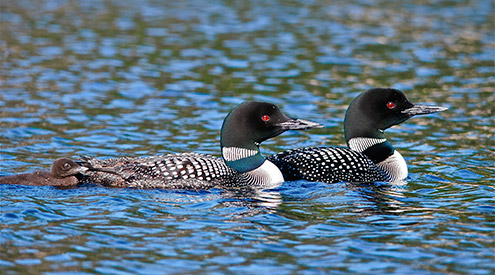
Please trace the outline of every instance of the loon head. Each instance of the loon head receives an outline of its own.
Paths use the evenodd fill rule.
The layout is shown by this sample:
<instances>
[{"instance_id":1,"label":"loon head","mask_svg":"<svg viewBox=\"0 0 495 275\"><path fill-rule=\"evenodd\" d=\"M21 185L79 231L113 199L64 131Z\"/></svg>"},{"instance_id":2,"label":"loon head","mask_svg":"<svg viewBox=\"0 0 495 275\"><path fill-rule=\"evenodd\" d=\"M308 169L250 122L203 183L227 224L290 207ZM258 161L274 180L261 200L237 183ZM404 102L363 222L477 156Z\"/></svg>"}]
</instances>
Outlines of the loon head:
<instances>
[{"instance_id":1,"label":"loon head","mask_svg":"<svg viewBox=\"0 0 495 275\"><path fill-rule=\"evenodd\" d=\"M222 155L228 166L240 172L244 172L252 170L260 166L265 161L259 152L259 147L260 143L268 139L279 135L288 130L300 130L320 127L324 127L320 124L304 120L291 118L284 114L276 105L266 102L248 101L239 105L228 114L223 123L221 133L221 139Z\"/></svg>"},{"instance_id":2,"label":"loon head","mask_svg":"<svg viewBox=\"0 0 495 275\"><path fill-rule=\"evenodd\" d=\"M75 162L69 159L65 158L59 158L53 162L51 169L51 175L55 178L64 178L69 176L73 176L79 173L83 173L89 169L86 167L81 166Z\"/></svg>"},{"instance_id":3,"label":"loon head","mask_svg":"<svg viewBox=\"0 0 495 275\"><path fill-rule=\"evenodd\" d=\"M396 89L388 88L373 88L361 94L352 101L346 112L344 123L345 138L348 143L350 139L357 137L376 138L384 138L383 131L395 125L399 124L416 115L427 114L446 110L447 108L436 106L421 105L411 103L402 92Z\"/></svg>"}]
</instances>

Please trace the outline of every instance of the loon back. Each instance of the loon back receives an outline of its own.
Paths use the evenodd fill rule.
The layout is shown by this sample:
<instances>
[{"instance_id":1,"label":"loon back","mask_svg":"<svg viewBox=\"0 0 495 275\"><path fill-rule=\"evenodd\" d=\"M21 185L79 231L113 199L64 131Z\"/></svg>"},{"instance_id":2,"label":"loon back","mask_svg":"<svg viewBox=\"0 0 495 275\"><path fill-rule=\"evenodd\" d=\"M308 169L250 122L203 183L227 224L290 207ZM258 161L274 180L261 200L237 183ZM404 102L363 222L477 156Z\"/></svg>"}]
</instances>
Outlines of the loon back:
<instances>
[{"instance_id":1,"label":"loon back","mask_svg":"<svg viewBox=\"0 0 495 275\"><path fill-rule=\"evenodd\" d=\"M237 172L226 165L222 159L205 154L189 153L171 154L147 157L138 157L132 158L128 157L99 160L94 158L86 157L82 157L82 161L83 165L94 168L90 171L87 171L81 181L91 183L100 183L107 186L118 187L149 188L178 189L209 189L216 186L228 186L234 182Z\"/></svg>"},{"instance_id":2,"label":"loon back","mask_svg":"<svg viewBox=\"0 0 495 275\"><path fill-rule=\"evenodd\" d=\"M298 180L316 181L329 183L348 182L366 182L389 181L391 176L381 169L367 157L361 153L352 150L348 148L338 147L306 147L289 150L267 157L267 159L275 164L281 171L287 181Z\"/></svg>"}]
</instances>

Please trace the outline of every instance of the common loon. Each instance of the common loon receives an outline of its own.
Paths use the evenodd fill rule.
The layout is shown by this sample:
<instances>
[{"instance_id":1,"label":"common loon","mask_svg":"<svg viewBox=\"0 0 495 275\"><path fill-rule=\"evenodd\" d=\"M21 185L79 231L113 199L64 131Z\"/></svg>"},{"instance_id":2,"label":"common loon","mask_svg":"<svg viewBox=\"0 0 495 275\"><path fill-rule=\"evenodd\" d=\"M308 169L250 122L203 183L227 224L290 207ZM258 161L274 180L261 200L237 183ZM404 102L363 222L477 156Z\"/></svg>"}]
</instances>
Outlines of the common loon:
<instances>
[{"instance_id":1,"label":"common loon","mask_svg":"<svg viewBox=\"0 0 495 275\"><path fill-rule=\"evenodd\" d=\"M273 162L282 172L287 181L300 179L330 183L343 182L354 182L358 183L382 181L387 182L395 182L403 180L409 175L406 163L402 156L387 140L384 135L384 131L392 126L399 124L416 115L427 114L446 110L447 108L434 106L420 105L411 103L401 91L389 88L374 88L363 93L353 99L346 112L344 123L345 138L349 148L337 147L308 147L289 150L267 157L269 161Z\"/></svg>"},{"instance_id":2,"label":"common loon","mask_svg":"<svg viewBox=\"0 0 495 275\"><path fill-rule=\"evenodd\" d=\"M273 188L285 181L280 171L276 166L261 155L259 148L260 143L268 139L279 135L287 130L298 130L322 127L320 124L304 120L288 118L275 104L251 101L240 104L229 113L223 123L221 131L221 148L223 160L209 155L193 153L170 154L146 157L129 157L98 160L94 158L82 157L81 165L96 169L102 169L106 171L88 171L83 178L82 182L98 183L109 186L144 188L184 189L208 189L214 187L227 187L260 186L264 188Z\"/></svg>"},{"instance_id":3,"label":"common loon","mask_svg":"<svg viewBox=\"0 0 495 275\"><path fill-rule=\"evenodd\" d=\"M79 182L77 176L89 170L87 167L84 167L69 159L61 158L54 161L51 167L51 171L36 171L32 173L26 173L0 177L0 183L5 184L34 185L63 186L63 187L70 186L76 186Z\"/></svg>"}]
</instances>

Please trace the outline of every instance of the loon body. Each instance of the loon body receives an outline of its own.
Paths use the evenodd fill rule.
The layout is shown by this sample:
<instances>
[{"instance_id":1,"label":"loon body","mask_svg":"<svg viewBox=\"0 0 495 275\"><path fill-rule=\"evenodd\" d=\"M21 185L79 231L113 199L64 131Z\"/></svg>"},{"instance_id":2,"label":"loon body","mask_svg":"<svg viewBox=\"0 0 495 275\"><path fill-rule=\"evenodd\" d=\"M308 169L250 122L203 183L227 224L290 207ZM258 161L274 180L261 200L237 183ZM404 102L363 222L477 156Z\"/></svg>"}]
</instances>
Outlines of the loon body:
<instances>
[{"instance_id":1,"label":"loon body","mask_svg":"<svg viewBox=\"0 0 495 275\"><path fill-rule=\"evenodd\" d=\"M344 124L345 137L348 147L310 147L288 150L268 157L267 159L274 163L282 172L286 180L305 180L331 183L344 182L355 182L359 183L380 181L387 182L394 182L404 180L408 175L407 164L402 156L387 140L384 135L384 130L401 123L413 116L432 113L446 110L447 108L434 106L420 105L411 103L401 91L388 88L375 88L361 94L353 100L347 109Z\"/></svg>"},{"instance_id":2,"label":"loon body","mask_svg":"<svg viewBox=\"0 0 495 275\"><path fill-rule=\"evenodd\" d=\"M251 101L239 105L227 115L222 125L221 136L222 159L208 155L193 153L169 154L156 156L131 158L127 157L101 160L87 157L83 157L81 161L83 165L99 171L88 171L83 179L84 182L100 183L108 186L146 188L185 189L208 189L214 187L230 187L259 186L265 188L275 188L285 180L282 174L274 164L264 158L259 151L259 144L268 139L279 135L287 130L295 130L308 129L323 126L313 122L287 117L276 105L264 102Z\"/></svg>"},{"instance_id":3,"label":"loon body","mask_svg":"<svg viewBox=\"0 0 495 275\"><path fill-rule=\"evenodd\" d=\"M5 184L34 185L63 186L63 187L72 186L76 186L79 182L77 175L84 173L89 169L84 167L69 159L61 158L54 161L50 172L46 171L36 171L32 173L26 173L0 177L0 183Z\"/></svg>"},{"instance_id":4,"label":"loon body","mask_svg":"<svg viewBox=\"0 0 495 275\"><path fill-rule=\"evenodd\" d=\"M132 158L128 157L100 160L84 156L82 159L85 165L96 168L104 168L106 171L100 171L87 173L83 181L98 183L108 186L119 187L150 188L181 189L208 189L220 185L228 185L237 175L236 171L226 165L222 159L205 154L189 153L183 153L179 154L170 154L147 157L138 157Z\"/></svg>"}]
</instances>

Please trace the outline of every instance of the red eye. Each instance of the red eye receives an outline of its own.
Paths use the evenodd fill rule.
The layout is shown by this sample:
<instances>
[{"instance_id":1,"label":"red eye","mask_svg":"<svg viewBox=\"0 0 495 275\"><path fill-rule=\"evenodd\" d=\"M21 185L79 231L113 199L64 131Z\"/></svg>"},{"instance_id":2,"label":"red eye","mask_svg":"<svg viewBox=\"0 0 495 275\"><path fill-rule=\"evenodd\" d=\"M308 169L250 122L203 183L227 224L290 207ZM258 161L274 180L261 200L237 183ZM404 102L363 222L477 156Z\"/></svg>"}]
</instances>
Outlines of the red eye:
<instances>
[{"instance_id":1,"label":"red eye","mask_svg":"<svg viewBox=\"0 0 495 275\"><path fill-rule=\"evenodd\" d=\"M387 108L392 109L396 107L394 106L396 106L394 102L388 102L387 104Z\"/></svg>"},{"instance_id":2,"label":"red eye","mask_svg":"<svg viewBox=\"0 0 495 275\"><path fill-rule=\"evenodd\" d=\"M263 115L261 119L266 122L270 120L270 117L267 115Z\"/></svg>"}]
</instances>

